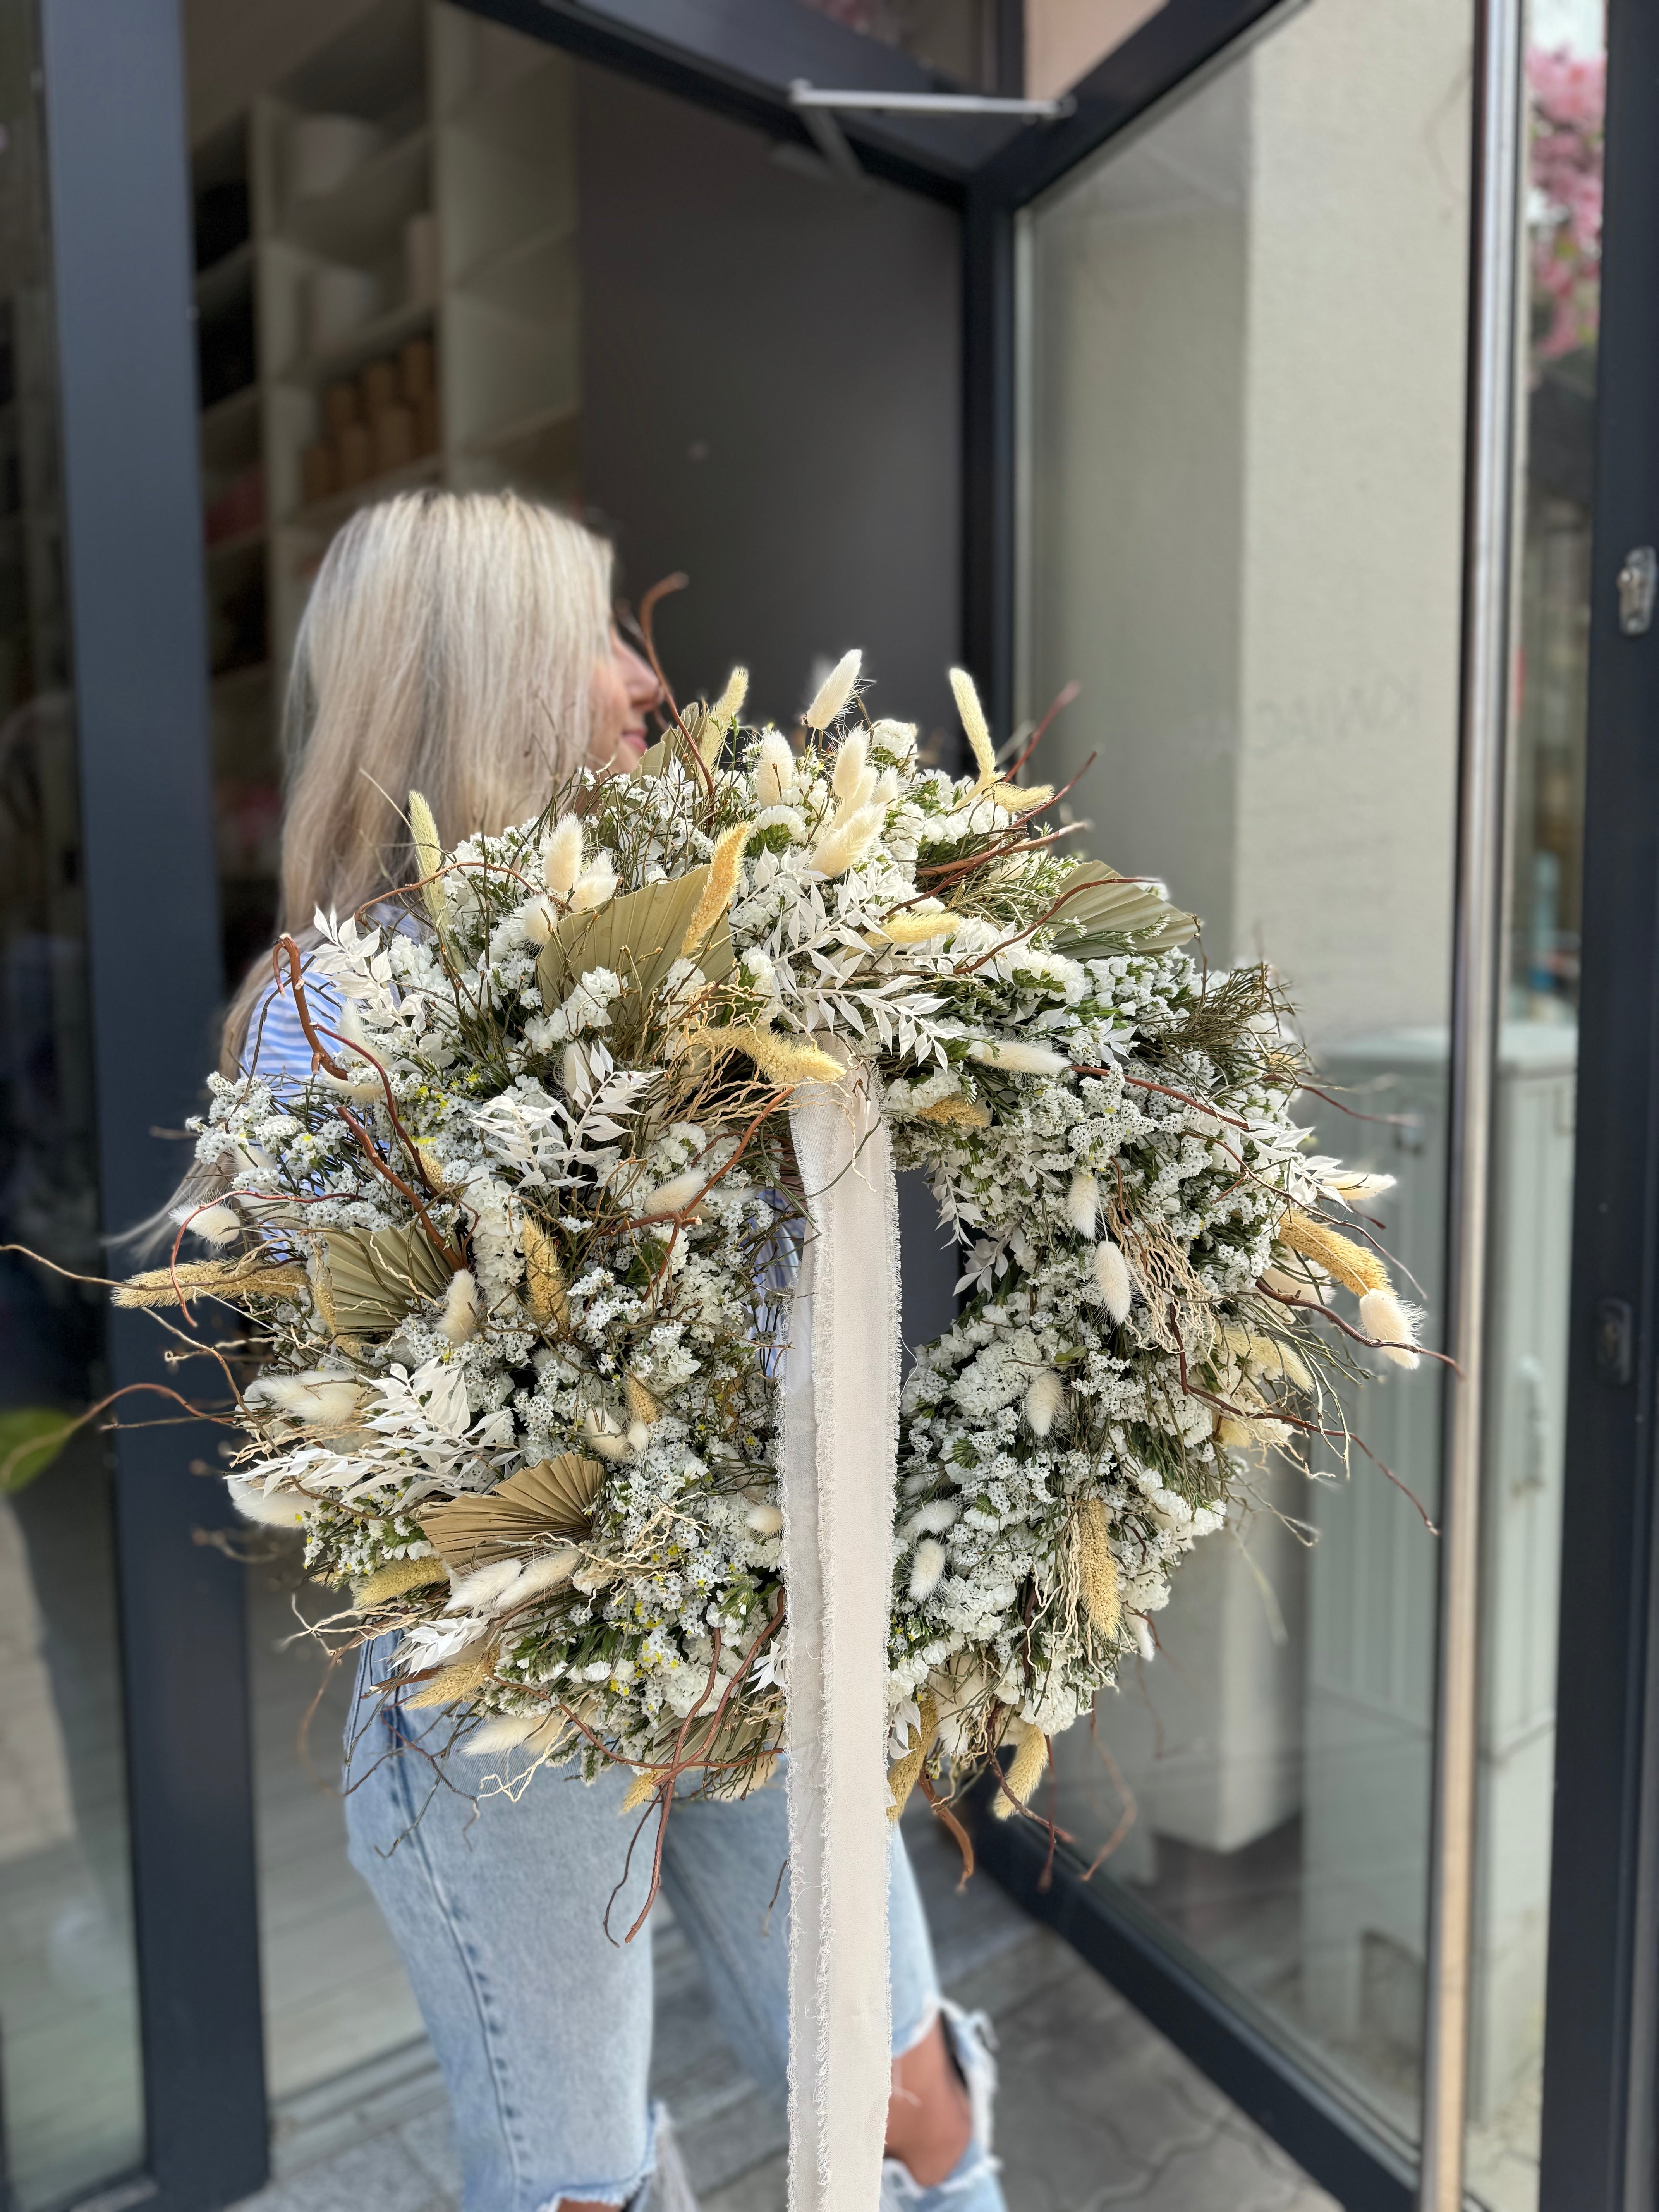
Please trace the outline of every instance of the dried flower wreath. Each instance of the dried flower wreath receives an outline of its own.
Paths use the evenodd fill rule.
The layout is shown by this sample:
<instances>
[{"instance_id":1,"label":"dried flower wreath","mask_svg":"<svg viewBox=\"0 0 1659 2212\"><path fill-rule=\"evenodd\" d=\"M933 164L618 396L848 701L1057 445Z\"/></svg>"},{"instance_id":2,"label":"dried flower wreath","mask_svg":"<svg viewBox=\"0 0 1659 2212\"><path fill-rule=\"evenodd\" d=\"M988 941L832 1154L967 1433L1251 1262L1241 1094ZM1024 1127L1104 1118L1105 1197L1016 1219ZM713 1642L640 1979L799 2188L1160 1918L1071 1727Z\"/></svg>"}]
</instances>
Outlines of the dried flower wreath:
<instances>
[{"instance_id":1,"label":"dried flower wreath","mask_svg":"<svg viewBox=\"0 0 1659 2212\"><path fill-rule=\"evenodd\" d=\"M886 1674L891 1808L1011 1748L997 1808L1029 1798L1054 1733L1067 1726L1150 1632L1177 1560L1249 1488L1252 1461L1346 1433L1334 1382L1358 1373L1351 1343L1414 1366L1413 1323L1364 1231L1333 1225L1376 1182L1312 1157L1290 1113L1305 1069L1267 969L1208 973L1184 948L1197 926L1153 884L1064 857L1035 823L1054 794L1002 776L971 681L951 678L976 768L963 779L919 765L912 727L865 717L849 654L806 713L804 747L740 727L741 672L712 708L690 709L632 775L574 775L534 822L444 851L420 795L408 803L422 873L395 912L325 918L309 962L289 942L279 970L313 1049L300 1081L216 1078L198 1152L215 1193L186 1223L221 1254L148 1272L117 1293L129 1305L228 1300L249 1316L262 1370L240 1395L233 1494L250 1518L302 1528L312 1571L350 1590L348 1642L398 1631L398 1673L410 1703L451 1705L466 1750L636 1768L634 1802L662 1798L690 1767L712 1793L739 1795L767 1777L784 1741L787 1658L780 1502L781 1366L800 1243L814 1232L787 1110L798 1087L865 1071L901 1165L921 1169L968 1255L957 1323L919 1352L902 1394Z\"/></svg>"}]
</instances>

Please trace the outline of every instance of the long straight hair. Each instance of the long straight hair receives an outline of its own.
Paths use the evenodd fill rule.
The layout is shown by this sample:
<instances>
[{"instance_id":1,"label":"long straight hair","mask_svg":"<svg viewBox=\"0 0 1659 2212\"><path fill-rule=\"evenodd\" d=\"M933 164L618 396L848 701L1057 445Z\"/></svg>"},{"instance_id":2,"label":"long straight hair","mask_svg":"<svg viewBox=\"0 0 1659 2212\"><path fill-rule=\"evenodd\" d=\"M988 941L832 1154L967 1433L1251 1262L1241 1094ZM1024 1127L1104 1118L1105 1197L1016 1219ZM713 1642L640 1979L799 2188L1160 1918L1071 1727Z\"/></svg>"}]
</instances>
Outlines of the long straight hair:
<instances>
[{"instance_id":1,"label":"long straight hair","mask_svg":"<svg viewBox=\"0 0 1659 2212\"><path fill-rule=\"evenodd\" d=\"M536 811L589 750L592 672L610 652L611 549L566 515L512 494L422 490L361 509L337 533L321 563L296 638L283 719L287 802L282 842L279 927L306 943L316 913L353 914L417 872L404 809L411 787L427 795L444 843L501 829ZM262 960L245 980L228 1011L222 1040L222 1067L234 1073L270 965Z\"/></svg>"}]
</instances>

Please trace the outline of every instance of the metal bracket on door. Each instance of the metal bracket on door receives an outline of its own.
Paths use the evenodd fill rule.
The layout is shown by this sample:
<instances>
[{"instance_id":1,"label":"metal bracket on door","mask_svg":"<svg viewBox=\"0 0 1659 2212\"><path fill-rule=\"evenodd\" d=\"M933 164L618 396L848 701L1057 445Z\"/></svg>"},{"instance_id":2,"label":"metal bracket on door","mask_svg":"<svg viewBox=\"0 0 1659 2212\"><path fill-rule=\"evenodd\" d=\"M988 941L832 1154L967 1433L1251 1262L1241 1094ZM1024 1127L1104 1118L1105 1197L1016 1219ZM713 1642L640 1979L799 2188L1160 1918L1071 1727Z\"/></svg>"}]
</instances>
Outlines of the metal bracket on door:
<instances>
[{"instance_id":1,"label":"metal bracket on door","mask_svg":"<svg viewBox=\"0 0 1659 2212\"><path fill-rule=\"evenodd\" d=\"M836 112L891 112L928 116L988 116L1016 118L1029 124L1057 121L1075 112L1077 102L1070 94L1050 99L1026 99L975 94L948 94L815 88L807 79L796 79L790 84L789 100L829 165L848 181L867 182L855 152L836 118Z\"/></svg>"},{"instance_id":2,"label":"metal bracket on door","mask_svg":"<svg viewBox=\"0 0 1659 2212\"><path fill-rule=\"evenodd\" d=\"M1652 545L1642 545L1628 552L1616 578L1620 633L1627 636L1644 635L1651 628L1659 587L1659 555Z\"/></svg>"}]
</instances>

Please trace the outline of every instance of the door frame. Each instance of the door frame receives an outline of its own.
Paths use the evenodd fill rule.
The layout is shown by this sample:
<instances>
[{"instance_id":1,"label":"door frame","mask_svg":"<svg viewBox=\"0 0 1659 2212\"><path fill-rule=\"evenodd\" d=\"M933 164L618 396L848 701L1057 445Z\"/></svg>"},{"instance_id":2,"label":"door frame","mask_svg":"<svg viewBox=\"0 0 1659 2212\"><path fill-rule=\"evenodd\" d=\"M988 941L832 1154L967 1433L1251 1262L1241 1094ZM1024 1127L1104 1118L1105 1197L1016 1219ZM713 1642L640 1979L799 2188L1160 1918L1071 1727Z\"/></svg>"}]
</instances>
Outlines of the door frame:
<instances>
[{"instance_id":1,"label":"door frame","mask_svg":"<svg viewBox=\"0 0 1659 2212\"><path fill-rule=\"evenodd\" d=\"M182 1164L152 1138L195 1112L222 991L213 831L183 51L176 0L37 0L59 396L65 559L80 793L100 1222L118 1234L163 1204ZM117 2199L166 2212L210 2212L262 2185L267 2158L242 1569L198 1536L232 1518L222 1486L188 1471L214 1455L219 1431L206 1425L153 1425L155 1399L129 1398L111 1443L133 1911L147 2141L142 2169L116 2185ZM109 1388L143 1393L172 1383L161 1334L139 1314L108 1312L104 1327Z\"/></svg>"},{"instance_id":2,"label":"door frame","mask_svg":"<svg viewBox=\"0 0 1659 2212\"><path fill-rule=\"evenodd\" d=\"M1556 1776L1543 2128L1545 2212L1650 2212L1656 2197L1655 2101L1659 2083L1659 1522L1655 1508L1655 1441L1659 1401L1659 790L1652 734L1659 726L1659 633L1621 633L1618 574L1630 549L1659 544L1659 424L1652 402L1652 364L1659 356L1659 151L1651 88L1659 82L1659 15L1640 0L1609 0L1606 189L1592 543L1583 927L1566 1465Z\"/></svg>"},{"instance_id":3,"label":"door frame","mask_svg":"<svg viewBox=\"0 0 1659 2212\"><path fill-rule=\"evenodd\" d=\"M1659 2087L1659 1516L1653 1511L1652 1431L1659 1420L1659 782L1641 750L1659 717L1659 641L1622 637L1613 580L1626 549L1659 539L1659 434L1650 423L1644 376L1659 350L1659 143L1643 89L1659 76L1659 19L1643 0L1613 0L1567 1491L1547 2071L1543 2212L1635 2212L1654 2191L1653 2094ZM105 1220L122 1224L155 1204L162 1164L144 1127L176 1125L191 1103L220 984L211 827L179 0L40 0ZM127 1431L115 1440L132 1829L150 2152L121 2203L204 2212L258 2187L267 2170L240 1572L210 1548L185 1545L216 1516L208 1487L177 1473L180 1431ZM1012 708L1016 595L1016 226L1022 210L1297 0L1170 0L1077 86L1066 121L1030 130L999 119L848 116L845 131L872 175L961 209L964 252L963 654L1006 726ZM1385 2138L1130 1902L1106 1897L1060 1868L1045 1886L1018 1827L985 1824L981 1856L1036 1915L1052 1924L1346 2206L1450 2212L1443 2154L1431 2195L1420 2194L1411 2148ZM807 145L787 99L793 78L867 89L926 89L936 81L896 52L788 0L459 0L474 11L763 131ZM1501 802L1501 762L1489 758L1504 619L1474 597L1466 616L1463 830L1486 866L1459 887L1464 1070L1477 1069L1492 1022L1492 809ZM1480 0L1476 207L1488 206L1502 169L1491 103L1514 85L1515 0ZM151 1003L130 990L118 918L153 891L164 851L169 988ZM1468 1911L1450 1810L1462 1785L1443 1748L1437 1780L1437 1957L1455 1967L1458 1915ZM1492 285L1473 282L1469 453L1513 402L1480 316L1498 312ZM1471 458L1468 575L1489 576L1508 519ZM1611 1389L1596 1367L1596 1321L1606 1300L1631 1309L1632 1381ZM1462 1564L1443 1576L1442 1658L1449 1664L1471 1629L1466 1519ZM1463 1249L1484 1249L1484 1165L1478 1141L1452 1198ZM114 1380L154 1379L154 1349L118 1317L109 1338ZM1427 2118L1461 2140L1461 2031ZM1472 1133L1482 1106L1479 1079L1462 1092Z\"/></svg>"}]
</instances>

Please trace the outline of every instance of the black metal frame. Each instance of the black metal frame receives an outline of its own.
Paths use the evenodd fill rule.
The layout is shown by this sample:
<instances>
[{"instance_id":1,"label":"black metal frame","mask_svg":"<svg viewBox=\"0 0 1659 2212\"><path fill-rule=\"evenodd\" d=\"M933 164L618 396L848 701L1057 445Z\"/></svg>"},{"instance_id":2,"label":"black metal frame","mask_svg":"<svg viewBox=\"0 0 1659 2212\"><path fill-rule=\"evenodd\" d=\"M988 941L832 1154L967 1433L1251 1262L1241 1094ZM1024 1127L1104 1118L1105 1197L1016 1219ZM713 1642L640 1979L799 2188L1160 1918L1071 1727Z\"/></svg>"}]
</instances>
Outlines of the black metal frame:
<instances>
[{"instance_id":1,"label":"black metal frame","mask_svg":"<svg viewBox=\"0 0 1659 2212\"><path fill-rule=\"evenodd\" d=\"M1632 2212L1655 2203L1656 1982L1659 1964L1655 1887L1659 1879L1659 1560L1655 1498L1655 1421L1659 1411L1659 783L1653 740L1659 720L1659 633L1620 634L1617 575L1628 550L1659 542L1659 427L1650 391L1659 340L1659 139L1654 124L1654 87L1659 83L1659 17L1646 0L1610 0L1606 197L1593 555L1583 943L1557 1762L1544 2103L1543 2205L1552 2212Z\"/></svg>"},{"instance_id":2,"label":"black metal frame","mask_svg":"<svg viewBox=\"0 0 1659 2212\"><path fill-rule=\"evenodd\" d=\"M60 392L67 562L80 772L101 1207L106 1230L124 1230L161 1204L180 1167L151 1137L192 1112L222 987L210 794L183 70L177 0L40 0ZM198 1524L223 1517L222 1490L186 1473L189 1458L215 1448L210 1427L125 1427L114 1439L117 1553L148 2142L135 2191L163 2212L207 2212L259 2186L267 2168L241 1571L194 1537ZM106 1345L112 1388L168 1382L159 1333L130 1313L112 1316ZM137 1423L174 1409L149 1395L127 1400L122 1418Z\"/></svg>"}]
</instances>

